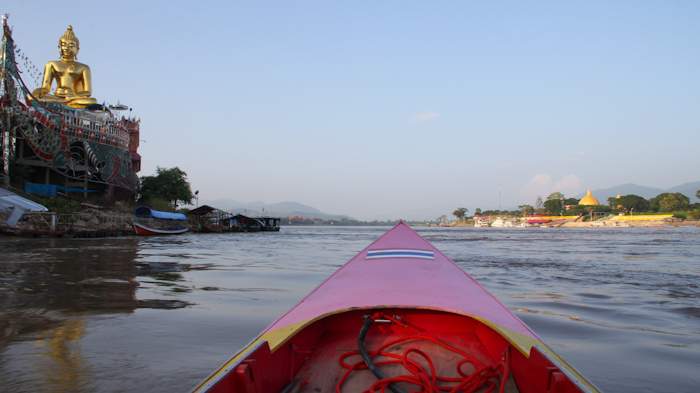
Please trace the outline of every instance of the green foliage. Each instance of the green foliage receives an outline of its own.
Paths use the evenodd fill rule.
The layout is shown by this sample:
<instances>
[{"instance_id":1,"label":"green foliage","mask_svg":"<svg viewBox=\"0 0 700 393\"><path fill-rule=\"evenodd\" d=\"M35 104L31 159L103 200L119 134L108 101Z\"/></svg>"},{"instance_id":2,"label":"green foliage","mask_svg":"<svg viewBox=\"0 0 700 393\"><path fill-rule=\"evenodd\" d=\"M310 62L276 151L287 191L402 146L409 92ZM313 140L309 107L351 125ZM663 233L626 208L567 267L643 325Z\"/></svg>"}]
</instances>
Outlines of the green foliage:
<instances>
[{"instance_id":1,"label":"green foliage","mask_svg":"<svg viewBox=\"0 0 700 393\"><path fill-rule=\"evenodd\" d=\"M42 203L49 211L54 212L58 214L70 214L81 210L81 205L77 201L61 198L55 197L51 197L46 200Z\"/></svg>"},{"instance_id":2,"label":"green foliage","mask_svg":"<svg viewBox=\"0 0 700 393\"><path fill-rule=\"evenodd\" d=\"M173 206L173 203L167 200L160 198L156 197L148 200L147 202L149 207L154 210L168 212L176 212L177 209Z\"/></svg>"},{"instance_id":3,"label":"green foliage","mask_svg":"<svg viewBox=\"0 0 700 393\"><path fill-rule=\"evenodd\" d=\"M575 205L570 208L566 213L566 215L575 215L586 214L592 211L596 213L605 213L612 212L612 208L608 206L602 205Z\"/></svg>"},{"instance_id":4,"label":"green foliage","mask_svg":"<svg viewBox=\"0 0 700 393\"><path fill-rule=\"evenodd\" d=\"M671 194L659 201L660 211L664 212L683 211L687 211L689 207L689 198L680 193Z\"/></svg>"},{"instance_id":5,"label":"green foliage","mask_svg":"<svg viewBox=\"0 0 700 393\"><path fill-rule=\"evenodd\" d=\"M561 199L550 199L548 198L544 203L544 209L548 214L553 215L558 215L562 212L563 208Z\"/></svg>"},{"instance_id":6,"label":"green foliage","mask_svg":"<svg viewBox=\"0 0 700 393\"><path fill-rule=\"evenodd\" d=\"M642 197L636 195L630 194L631 195L620 196L619 198L613 197L607 199L611 208L623 211L625 213L636 212L640 213L646 211L650 209L650 202Z\"/></svg>"},{"instance_id":7,"label":"green foliage","mask_svg":"<svg viewBox=\"0 0 700 393\"><path fill-rule=\"evenodd\" d=\"M521 212L517 210L513 211L503 210L487 210L482 212L481 211L480 215L485 216L520 216Z\"/></svg>"},{"instance_id":8,"label":"green foliage","mask_svg":"<svg viewBox=\"0 0 700 393\"><path fill-rule=\"evenodd\" d=\"M608 206L602 205L595 205L593 206L587 206L588 210L595 212L602 213L612 212L612 208Z\"/></svg>"},{"instance_id":9,"label":"green foliage","mask_svg":"<svg viewBox=\"0 0 700 393\"><path fill-rule=\"evenodd\" d=\"M530 214L534 213L534 208L530 205L519 205L518 207L522 216L526 216Z\"/></svg>"},{"instance_id":10,"label":"green foliage","mask_svg":"<svg viewBox=\"0 0 700 393\"><path fill-rule=\"evenodd\" d=\"M696 220L700 219L700 210L694 210L687 213L687 219Z\"/></svg>"},{"instance_id":11,"label":"green foliage","mask_svg":"<svg viewBox=\"0 0 700 393\"><path fill-rule=\"evenodd\" d=\"M571 206L576 205L579 203L580 199L574 198L567 198L563 200L563 204Z\"/></svg>"},{"instance_id":12,"label":"green foliage","mask_svg":"<svg viewBox=\"0 0 700 393\"><path fill-rule=\"evenodd\" d=\"M561 201L565 199L564 194L563 194L559 192L553 192L548 196L546 200L549 201L554 200Z\"/></svg>"},{"instance_id":13,"label":"green foliage","mask_svg":"<svg viewBox=\"0 0 700 393\"><path fill-rule=\"evenodd\" d=\"M139 202L146 203L159 199L168 201L176 209L179 203L186 204L191 204L194 197L187 179L187 174L177 167L169 169L158 167L156 176L145 176L141 177L141 184L139 192Z\"/></svg>"},{"instance_id":14,"label":"green foliage","mask_svg":"<svg viewBox=\"0 0 700 393\"><path fill-rule=\"evenodd\" d=\"M662 193L655 197L650 199L649 200L651 208L653 211L657 212L661 209L659 204L660 200L671 194L667 193Z\"/></svg>"},{"instance_id":15,"label":"green foliage","mask_svg":"<svg viewBox=\"0 0 700 393\"><path fill-rule=\"evenodd\" d=\"M538 196L536 200L535 206L535 210L543 210L544 206L541 196Z\"/></svg>"},{"instance_id":16,"label":"green foliage","mask_svg":"<svg viewBox=\"0 0 700 393\"><path fill-rule=\"evenodd\" d=\"M558 215L562 212L563 208L563 201L565 198L563 194L559 192L552 192L546 199L542 207L547 214L554 215ZM538 202L542 201L538 196Z\"/></svg>"},{"instance_id":17,"label":"green foliage","mask_svg":"<svg viewBox=\"0 0 700 393\"><path fill-rule=\"evenodd\" d=\"M663 193L649 200L652 210L657 212L687 211L690 207L690 201L688 197L680 193Z\"/></svg>"},{"instance_id":18,"label":"green foliage","mask_svg":"<svg viewBox=\"0 0 700 393\"><path fill-rule=\"evenodd\" d=\"M464 218L469 209L461 207L460 207L453 212L453 215L458 219L460 219Z\"/></svg>"},{"instance_id":19,"label":"green foliage","mask_svg":"<svg viewBox=\"0 0 700 393\"><path fill-rule=\"evenodd\" d=\"M572 216L576 216L580 215L585 212L584 211L588 210L588 206L575 204L565 213L568 215Z\"/></svg>"}]
</instances>

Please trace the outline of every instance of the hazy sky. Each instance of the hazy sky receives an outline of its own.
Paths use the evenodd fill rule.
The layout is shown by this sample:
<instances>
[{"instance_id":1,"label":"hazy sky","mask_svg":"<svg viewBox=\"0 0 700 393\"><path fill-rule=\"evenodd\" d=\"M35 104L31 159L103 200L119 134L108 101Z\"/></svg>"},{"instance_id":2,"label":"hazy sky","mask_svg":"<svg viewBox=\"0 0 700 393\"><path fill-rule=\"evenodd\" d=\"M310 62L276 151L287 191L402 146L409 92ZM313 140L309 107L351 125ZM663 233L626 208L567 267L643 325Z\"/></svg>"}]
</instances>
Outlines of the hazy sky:
<instances>
[{"instance_id":1,"label":"hazy sky","mask_svg":"<svg viewBox=\"0 0 700 393\"><path fill-rule=\"evenodd\" d=\"M47 61L58 59L57 41L70 24L81 43L78 60L91 66L95 99L132 106L132 116L141 119L142 176L154 174L156 167L178 167L187 173L193 190L200 190L200 200L228 198L246 202L299 202L332 214L345 214L361 219L435 219L425 211L449 214L457 207L495 209L501 204L504 209L532 203L558 190L569 198L587 190L631 183L664 189L700 179L700 1L307 1L121 1L115 2L3 1L0 12L9 14L15 42L40 70Z\"/></svg>"}]
</instances>

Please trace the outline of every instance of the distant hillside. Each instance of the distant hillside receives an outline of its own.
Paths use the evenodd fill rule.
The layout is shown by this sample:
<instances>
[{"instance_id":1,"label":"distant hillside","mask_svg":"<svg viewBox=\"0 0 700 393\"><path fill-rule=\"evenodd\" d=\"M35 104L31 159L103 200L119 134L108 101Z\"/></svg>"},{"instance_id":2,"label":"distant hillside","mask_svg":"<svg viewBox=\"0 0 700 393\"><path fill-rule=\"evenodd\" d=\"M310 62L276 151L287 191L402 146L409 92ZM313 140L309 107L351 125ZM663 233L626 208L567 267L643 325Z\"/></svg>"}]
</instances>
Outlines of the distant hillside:
<instances>
[{"instance_id":1,"label":"distant hillside","mask_svg":"<svg viewBox=\"0 0 700 393\"><path fill-rule=\"evenodd\" d=\"M674 193L678 192L684 195L689 197L692 203L696 203L700 201L696 196L697 191L700 190L700 181L696 182L686 183L666 190L665 192Z\"/></svg>"},{"instance_id":2,"label":"distant hillside","mask_svg":"<svg viewBox=\"0 0 700 393\"><path fill-rule=\"evenodd\" d=\"M259 216L263 214L276 217L287 217L300 216L304 218L320 218L325 220L332 219L343 219L341 218L354 219L346 215L332 215L321 211L312 207L295 202L284 202L268 204L258 201L246 203L229 199L219 199L217 200L201 200L200 205L204 204L226 211L233 213L238 213L251 216Z\"/></svg>"},{"instance_id":3,"label":"distant hillside","mask_svg":"<svg viewBox=\"0 0 700 393\"><path fill-rule=\"evenodd\" d=\"M284 202L268 204L259 201L249 202L242 202L231 199L202 200L198 201L200 206L205 204L225 211L253 216L267 215L277 217L287 217L300 216L304 218L320 218L325 220L332 219L355 219L346 215L334 215L325 213L312 207L295 202ZM619 195L637 195L647 199L653 198L664 192L674 193L679 192L689 197L692 204L700 202L695 196L696 192L700 189L700 181L696 181L665 189L642 186L630 183L603 189L590 190L592 194L602 205L607 205L607 199ZM449 215L457 207L444 205L445 206L418 206L412 210L408 210L394 217L383 215L369 219L386 220L402 219L413 220L433 219L443 214ZM585 192L573 197L580 199L584 197ZM518 210L517 207L512 207L507 210Z\"/></svg>"},{"instance_id":4,"label":"distant hillside","mask_svg":"<svg viewBox=\"0 0 700 393\"><path fill-rule=\"evenodd\" d=\"M665 189L642 186L630 183L603 189L599 189L591 190L591 194L602 204L606 206L608 198L620 195L637 195L646 199L653 198L663 193L680 193L690 198L690 203L695 203L700 202L695 195L700 188L700 181L687 183L664 190ZM575 196L575 198L583 198L586 194L585 192Z\"/></svg>"}]
</instances>

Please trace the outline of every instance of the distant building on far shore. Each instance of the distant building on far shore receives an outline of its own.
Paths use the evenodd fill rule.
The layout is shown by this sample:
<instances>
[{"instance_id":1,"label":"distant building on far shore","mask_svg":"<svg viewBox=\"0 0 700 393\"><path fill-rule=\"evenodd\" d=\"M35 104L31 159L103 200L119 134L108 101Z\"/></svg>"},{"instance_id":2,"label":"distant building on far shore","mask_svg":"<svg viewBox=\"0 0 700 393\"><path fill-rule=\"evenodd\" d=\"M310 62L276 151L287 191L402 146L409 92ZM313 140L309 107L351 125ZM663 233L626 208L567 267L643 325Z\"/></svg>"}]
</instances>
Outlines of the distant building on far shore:
<instances>
[{"instance_id":1,"label":"distant building on far shore","mask_svg":"<svg viewBox=\"0 0 700 393\"><path fill-rule=\"evenodd\" d=\"M579 205L595 206L600 204L596 198L592 196L590 190L588 190L587 195L580 200L578 204Z\"/></svg>"}]
</instances>

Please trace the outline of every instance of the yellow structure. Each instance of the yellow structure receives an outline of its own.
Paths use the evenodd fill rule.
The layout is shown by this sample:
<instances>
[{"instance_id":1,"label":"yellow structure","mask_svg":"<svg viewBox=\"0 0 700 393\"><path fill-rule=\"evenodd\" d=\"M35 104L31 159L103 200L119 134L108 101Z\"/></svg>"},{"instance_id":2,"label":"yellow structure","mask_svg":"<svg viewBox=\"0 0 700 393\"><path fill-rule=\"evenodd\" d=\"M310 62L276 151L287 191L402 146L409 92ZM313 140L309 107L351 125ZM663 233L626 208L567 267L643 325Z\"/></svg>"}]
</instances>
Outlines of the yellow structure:
<instances>
[{"instance_id":1,"label":"yellow structure","mask_svg":"<svg viewBox=\"0 0 700 393\"><path fill-rule=\"evenodd\" d=\"M673 217L673 214L658 214L656 215L646 215L624 216L615 216L610 219L612 221L664 221Z\"/></svg>"},{"instance_id":2,"label":"yellow structure","mask_svg":"<svg viewBox=\"0 0 700 393\"><path fill-rule=\"evenodd\" d=\"M617 209L623 209L625 208L621 205L617 205ZM617 197L618 201L621 197L620 194L618 194Z\"/></svg>"},{"instance_id":3,"label":"yellow structure","mask_svg":"<svg viewBox=\"0 0 700 393\"><path fill-rule=\"evenodd\" d=\"M596 198L592 196L590 190L588 190L587 195L579 201L578 205L586 205L591 206L596 205L600 205L600 204Z\"/></svg>"},{"instance_id":4,"label":"yellow structure","mask_svg":"<svg viewBox=\"0 0 700 393\"><path fill-rule=\"evenodd\" d=\"M46 62L44 73L42 87L32 91L33 96L41 102L56 102L78 108L97 103L96 98L91 98L92 90L91 72L88 66L76 61L79 50L79 42L73 31L72 26L68 26L66 33L60 38L58 46L61 60ZM56 83L56 89L53 94L49 94L54 79Z\"/></svg>"}]
</instances>

